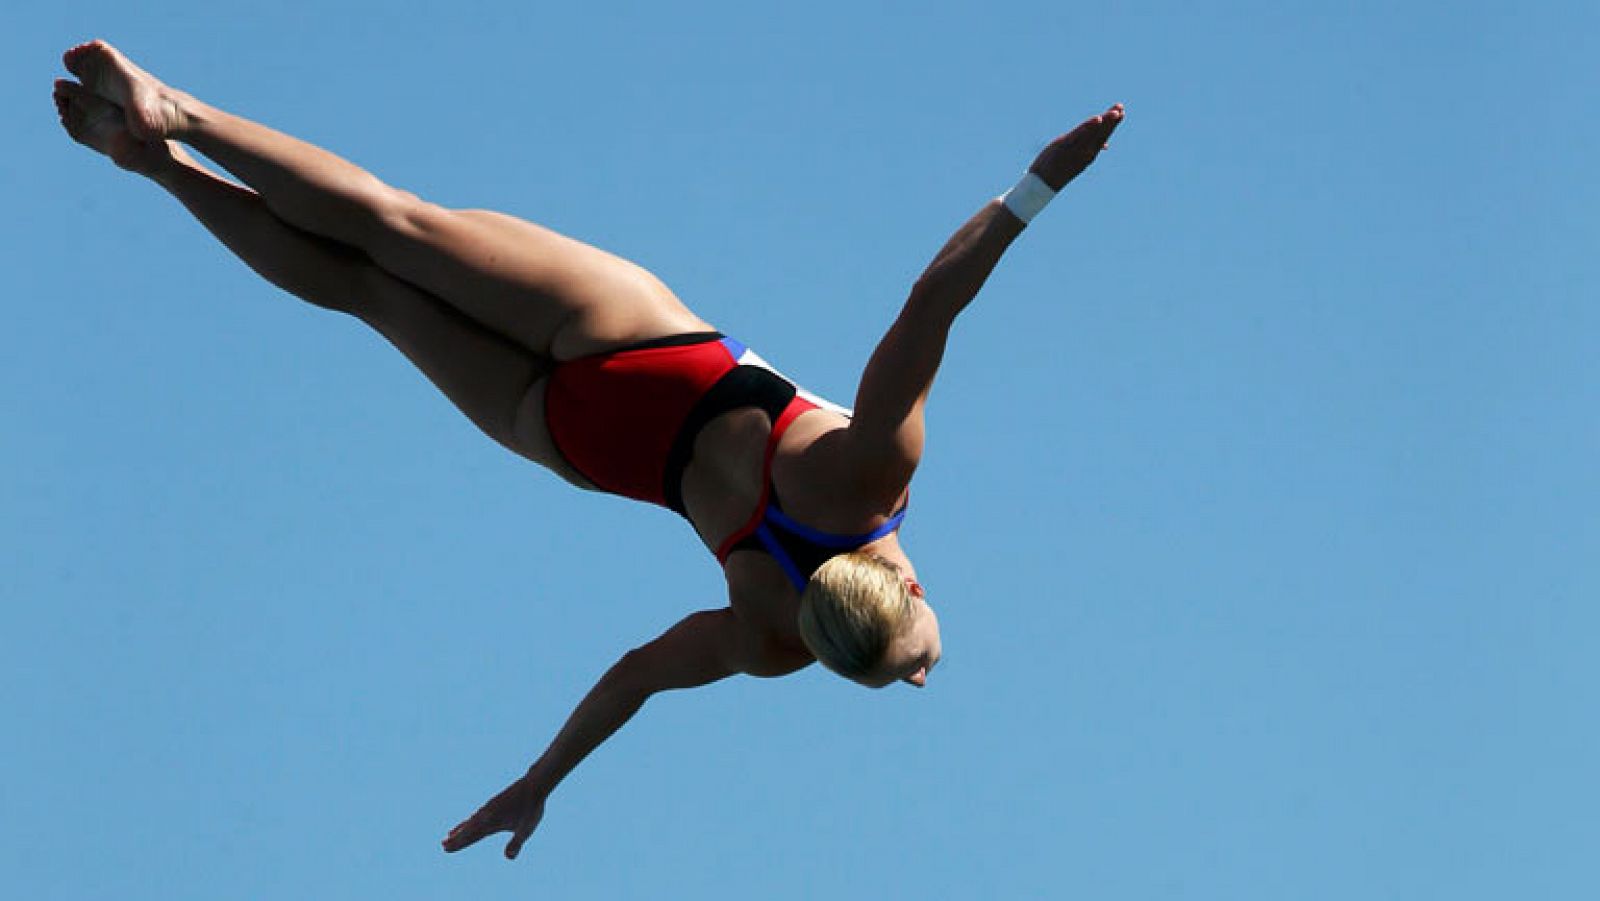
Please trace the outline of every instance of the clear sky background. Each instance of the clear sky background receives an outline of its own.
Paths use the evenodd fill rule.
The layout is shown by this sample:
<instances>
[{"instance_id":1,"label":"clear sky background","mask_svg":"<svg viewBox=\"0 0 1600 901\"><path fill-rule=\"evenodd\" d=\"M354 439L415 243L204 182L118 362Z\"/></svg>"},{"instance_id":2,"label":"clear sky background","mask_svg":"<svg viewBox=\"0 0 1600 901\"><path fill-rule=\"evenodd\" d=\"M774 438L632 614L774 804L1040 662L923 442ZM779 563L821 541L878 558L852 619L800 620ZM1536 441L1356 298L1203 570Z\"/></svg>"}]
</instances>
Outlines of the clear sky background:
<instances>
[{"instance_id":1,"label":"clear sky background","mask_svg":"<svg viewBox=\"0 0 1600 901\"><path fill-rule=\"evenodd\" d=\"M13 9L0 38L0 105L11 128L0 173L0 260L7 288L0 390L0 868L7 896L27 899L438 898L1582 898L1597 892L1600 635L1600 235L1594 3L507 3L88 3ZM607 247L653 268L701 314L819 392L848 403L864 360L928 258L970 213L1013 181L1048 138L1117 100L1130 112L1110 151L1020 239L959 328L931 406L930 443L904 537L943 617L947 658L927 688L868 692L816 670L775 682L742 679L658 700L559 789L521 861L506 864L496 843L448 857L436 845L447 829L522 770L613 657L723 594L715 564L671 513L574 491L484 439L390 348L355 322L307 307L253 277L158 190L68 141L48 98L65 47L104 36L176 86L346 154L391 181L449 205L502 208Z\"/></svg>"}]
</instances>

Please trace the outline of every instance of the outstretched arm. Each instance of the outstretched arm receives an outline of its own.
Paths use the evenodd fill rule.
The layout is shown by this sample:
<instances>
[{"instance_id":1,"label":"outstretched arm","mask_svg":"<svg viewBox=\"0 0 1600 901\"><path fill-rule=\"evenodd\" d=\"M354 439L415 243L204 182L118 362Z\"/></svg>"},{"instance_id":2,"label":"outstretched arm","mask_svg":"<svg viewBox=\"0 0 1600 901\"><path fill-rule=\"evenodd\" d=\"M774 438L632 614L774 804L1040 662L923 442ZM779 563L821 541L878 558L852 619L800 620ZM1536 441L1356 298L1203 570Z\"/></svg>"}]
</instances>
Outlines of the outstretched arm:
<instances>
[{"instance_id":1,"label":"outstretched arm","mask_svg":"<svg viewBox=\"0 0 1600 901\"><path fill-rule=\"evenodd\" d=\"M852 468L866 483L855 487L881 505L893 504L907 485L922 455L924 436L923 412L955 318L973 299L1025 223L998 199L982 207L945 245L916 282L900 314L872 355L859 387L847 444ZM1051 142L1028 169L1057 192L1091 164L1124 116L1120 103Z\"/></svg>"},{"instance_id":2,"label":"outstretched arm","mask_svg":"<svg viewBox=\"0 0 1600 901\"><path fill-rule=\"evenodd\" d=\"M505 856L514 859L542 817L545 800L561 780L598 746L623 726L655 692L702 686L740 672L761 676L778 676L804 667L812 658L773 646L765 634L745 624L731 607L691 614L651 642L627 653L605 673L576 708L548 748L528 772L452 830L442 844L447 853L461 850L494 833L512 832Z\"/></svg>"}]
</instances>

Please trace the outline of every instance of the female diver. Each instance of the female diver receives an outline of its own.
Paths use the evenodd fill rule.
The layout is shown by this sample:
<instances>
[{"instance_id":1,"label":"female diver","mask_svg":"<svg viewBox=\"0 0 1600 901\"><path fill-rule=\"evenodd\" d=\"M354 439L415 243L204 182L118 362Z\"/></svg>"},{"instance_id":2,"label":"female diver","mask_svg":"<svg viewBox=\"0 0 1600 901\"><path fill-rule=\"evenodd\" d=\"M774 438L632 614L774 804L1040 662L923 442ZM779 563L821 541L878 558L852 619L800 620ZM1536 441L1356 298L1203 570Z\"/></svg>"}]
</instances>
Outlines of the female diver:
<instances>
[{"instance_id":1,"label":"female diver","mask_svg":"<svg viewBox=\"0 0 1600 901\"><path fill-rule=\"evenodd\" d=\"M70 137L165 188L237 256L268 281L310 303L356 316L387 338L489 437L577 485L667 506L684 516L724 569L728 606L691 614L650 642L621 656L582 700L543 754L522 776L449 833L442 846L452 853L500 831L512 833L504 854L513 859L542 817L546 797L569 772L658 692L704 685L737 673L776 678L816 661L859 684L878 688L900 680L921 687L941 656L938 623L896 534L924 442L924 407L951 328L1030 217L1093 161L1124 116L1120 103L1048 144L1013 190L984 206L947 242L918 281L861 375L853 415L802 390L690 311L664 284L639 266L531 223L491 211L443 209L393 187L326 151L220 110L165 85L102 41L68 50L64 63L77 80L56 81L55 102ZM202 167L181 145L194 149L249 187L237 186Z\"/></svg>"}]
</instances>

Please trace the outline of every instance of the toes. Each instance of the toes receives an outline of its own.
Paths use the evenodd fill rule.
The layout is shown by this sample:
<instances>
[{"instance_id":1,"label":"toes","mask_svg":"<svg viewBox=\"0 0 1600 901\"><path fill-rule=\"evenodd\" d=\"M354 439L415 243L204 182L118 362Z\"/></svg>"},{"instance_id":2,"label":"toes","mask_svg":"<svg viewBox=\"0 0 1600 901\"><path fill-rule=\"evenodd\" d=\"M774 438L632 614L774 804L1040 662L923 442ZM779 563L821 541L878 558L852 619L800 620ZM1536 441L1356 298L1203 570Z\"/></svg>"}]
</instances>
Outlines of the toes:
<instances>
[{"instance_id":1,"label":"toes","mask_svg":"<svg viewBox=\"0 0 1600 901\"><path fill-rule=\"evenodd\" d=\"M56 80L53 96L59 111L69 125L80 126L85 122L94 105L92 101L99 100L94 94L75 82L64 80Z\"/></svg>"},{"instance_id":2,"label":"toes","mask_svg":"<svg viewBox=\"0 0 1600 901\"><path fill-rule=\"evenodd\" d=\"M77 83L59 79L55 84L54 99L63 125L74 139L104 153L110 153L119 143L115 133L123 128L121 110Z\"/></svg>"},{"instance_id":3,"label":"toes","mask_svg":"<svg viewBox=\"0 0 1600 901\"><path fill-rule=\"evenodd\" d=\"M99 47L105 46L103 41L96 40L77 45L66 51L63 57L63 63L68 70L82 78L84 74L83 69L87 67L91 57Z\"/></svg>"},{"instance_id":4,"label":"toes","mask_svg":"<svg viewBox=\"0 0 1600 901\"><path fill-rule=\"evenodd\" d=\"M114 84L113 73L118 55L114 48L103 40L97 39L69 49L63 56L64 65L90 91L101 94L114 101L120 101L123 96L118 93L118 86Z\"/></svg>"},{"instance_id":5,"label":"toes","mask_svg":"<svg viewBox=\"0 0 1600 901\"><path fill-rule=\"evenodd\" d=\"M64 97L70 100L79 100L87 97L94 96L92 92L77 82L65 79L59 79L54 82L55 93L56 97Z\"/></svg>"},{"instance_id":6,"label":"toes","mask_svg":"<svg viewBox=\"0 0 1600 901\"><path fill-rule=\"evenodd\" d=\"M62 123L75 137L83 118L80 89L76 83L58 79L54 84L53 99Z\"/></svg>"}]
</instances>

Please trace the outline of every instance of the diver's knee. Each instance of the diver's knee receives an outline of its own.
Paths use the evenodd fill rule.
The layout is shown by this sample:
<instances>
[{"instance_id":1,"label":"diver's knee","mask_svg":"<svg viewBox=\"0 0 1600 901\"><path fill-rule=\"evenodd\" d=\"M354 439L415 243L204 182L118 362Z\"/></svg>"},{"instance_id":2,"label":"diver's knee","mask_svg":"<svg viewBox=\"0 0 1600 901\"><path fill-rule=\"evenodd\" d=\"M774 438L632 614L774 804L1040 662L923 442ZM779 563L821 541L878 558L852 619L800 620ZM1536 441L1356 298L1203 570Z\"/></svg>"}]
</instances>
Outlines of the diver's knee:
<instances>
[{"instance_id":1,"label":"diver's knee","mask_svg":"<svg viewBox=\"0 0 1600 901\"><path fill-rule=\"evenodd\" d=\"M352 224L358 233L355 243L369 254L378 254L402 241L414 238L426 225L429 217L442 210L410 192L390 186L375 179L355 196L351 214L355 220Z\"/></svg>"}]
</instances>

